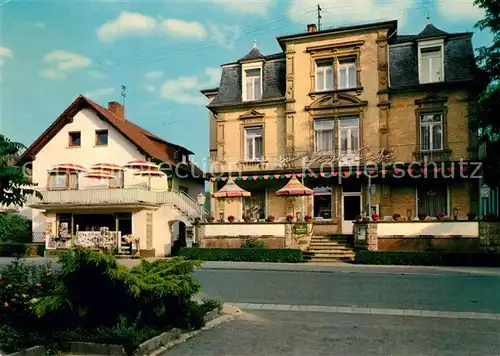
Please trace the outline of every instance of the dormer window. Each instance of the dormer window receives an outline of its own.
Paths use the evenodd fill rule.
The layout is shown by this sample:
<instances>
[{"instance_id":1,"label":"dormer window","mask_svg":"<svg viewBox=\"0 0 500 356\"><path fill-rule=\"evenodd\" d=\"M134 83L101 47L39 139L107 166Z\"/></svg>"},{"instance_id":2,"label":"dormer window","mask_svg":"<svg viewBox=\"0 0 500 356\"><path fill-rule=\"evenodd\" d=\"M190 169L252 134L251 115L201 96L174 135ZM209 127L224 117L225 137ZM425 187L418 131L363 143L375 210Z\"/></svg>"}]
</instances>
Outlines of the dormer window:
<instances>
[{"instance_id":1,"label":"dormer window","mask_svg":"<svg viewBox=\"0 0 500 356\"><path fill-rule=\"evenodd\" d=\"M443 42L439 40L435 41L423 42L419 44L419 80L421 84L441 82L444 81L444 66L443 55L444 49Z\"/></svg>"},{"instance_id":2,"label":"dormer window","mask_svg":"<svg viewBox=\"0 0 500 356\"><path fill-rule=\"evenodd\" d=\"M255 63L243 64L243 86L242 90L243 94L243 101L249 101L258 100L262 99L262 65L260 61L259 63Z\"/></svg>"}]
</instances>

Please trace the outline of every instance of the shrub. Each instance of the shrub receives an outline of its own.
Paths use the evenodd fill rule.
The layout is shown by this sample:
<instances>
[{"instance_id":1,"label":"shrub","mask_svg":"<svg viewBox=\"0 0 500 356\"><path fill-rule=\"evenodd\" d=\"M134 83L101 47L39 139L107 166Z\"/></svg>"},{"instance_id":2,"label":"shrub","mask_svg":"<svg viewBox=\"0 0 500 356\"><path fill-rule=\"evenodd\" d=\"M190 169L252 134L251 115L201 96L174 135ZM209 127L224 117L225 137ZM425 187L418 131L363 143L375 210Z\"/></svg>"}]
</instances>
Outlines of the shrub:
<instances>
[{"instance_id":1,"label":"shrub","mask_svg":"<svg viewBox=\"0 0 500 356\"><path fill-rule=\"evenodd\" d=\"M25 257L28 253L30 246L35 246L37 251L37 256L44 256L45 246L44 244L35 244L13 243L0 243L0 257Z\"/></svg>"},{"instance_id":2,"label":"shrub","mask_svg":"<svg viewBox=\"0 0 500 356\"><path fill-rule=\"evenodd\" d=\"M17 213L13 213L10 212L6 213L0 213L0 242L29 243L32 239L32 226L31 222L32 221Z\"/></svg>"},{"instance_id":3,"label":"shrub","mask_svg":"<svg viewBox=\"0 0 500 356\"><path fill-rule=\"evenodd\" d=\"M438 252L410 252L388 251L357 251L355 258L355 264L361 264L384 265L417 265L440 266L466 266L489 267L500 267L500 254L496 253L460 253Z\"/></svg>"},{"instance_id":4,"label":"shrub","mask_svg":"<svg viewBox=\"0 0 500 356\"><path fill-rule=\"evenodd\" d=\"M190 260L217 261L229 261L262 262L280 262L289 263L302 262L302 251L299 249L276 249L244 248L184 248L180 250L180 255Z\"/></svg>"},{"instance_id":5,"label":"shrub","mask_svg":"<svg viewBox=\"0 0 500 356\"><path fill-rule=\"evenodd\" d=\"M246 239L245 240L241 246L243 248L266 248L266 246L265 241L255 237L250 237Z\"/></svg>"}]
</instances>

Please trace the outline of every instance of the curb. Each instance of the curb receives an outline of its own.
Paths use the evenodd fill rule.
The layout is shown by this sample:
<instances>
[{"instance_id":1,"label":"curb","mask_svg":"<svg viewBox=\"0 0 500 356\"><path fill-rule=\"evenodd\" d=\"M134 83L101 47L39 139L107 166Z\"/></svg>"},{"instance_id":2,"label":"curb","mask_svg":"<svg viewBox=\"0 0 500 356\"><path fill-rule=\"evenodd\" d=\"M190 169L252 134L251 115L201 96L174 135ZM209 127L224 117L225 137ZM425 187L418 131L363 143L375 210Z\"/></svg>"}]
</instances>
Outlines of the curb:
<instances>
[{"instance_id":1,"label":"curb","mask_svg":"<svg viewBox=\"0 0 500 356\"><path fill-rule=\"evenodd\" d=\"M177 345L183 343L204 331L209 330L226 322L232 320L241 315L241 310L233 305L228 304L224 304L221 311L221 315L207 322L205 326L199 330L194 331L180 335L180 337L170 342L149 354L149 356L159 356L168 350Z\"/></svg>"}]
</instances>

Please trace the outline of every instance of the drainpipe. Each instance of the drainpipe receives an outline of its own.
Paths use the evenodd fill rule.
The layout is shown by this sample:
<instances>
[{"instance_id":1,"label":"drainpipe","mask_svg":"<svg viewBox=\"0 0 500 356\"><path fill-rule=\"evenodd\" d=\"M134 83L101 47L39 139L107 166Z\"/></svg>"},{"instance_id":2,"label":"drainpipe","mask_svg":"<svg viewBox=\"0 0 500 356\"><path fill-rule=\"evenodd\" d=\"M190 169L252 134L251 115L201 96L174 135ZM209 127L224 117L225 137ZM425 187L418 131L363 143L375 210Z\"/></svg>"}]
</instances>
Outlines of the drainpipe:
<instances>
[{"instance_id":1,"label":"drainpipe","mask_svg":"<svg viewBox=\"0 0 500 356\"><path fill-rule=\"evenodd\" d=\"M371 216L372 205L371 202L371 190L372 186L371 182L371 178L369 175L368 180L367 198L368 202L368 211L367 213L369 219Z\"/></svg>"},{"instance_id":2,"label":"drainpipe","mask_svg":"<svg viewBox=\"0 0 500 356\"><path fill-rule=\"evenodd\" d=\"M305 206L304 201L305 197L303 195L301 198L301 218L304 219L304 204ZM301 182L304 186L304 175L302 175L301 180L303 182Z\"/></svg>"}]
</instances>

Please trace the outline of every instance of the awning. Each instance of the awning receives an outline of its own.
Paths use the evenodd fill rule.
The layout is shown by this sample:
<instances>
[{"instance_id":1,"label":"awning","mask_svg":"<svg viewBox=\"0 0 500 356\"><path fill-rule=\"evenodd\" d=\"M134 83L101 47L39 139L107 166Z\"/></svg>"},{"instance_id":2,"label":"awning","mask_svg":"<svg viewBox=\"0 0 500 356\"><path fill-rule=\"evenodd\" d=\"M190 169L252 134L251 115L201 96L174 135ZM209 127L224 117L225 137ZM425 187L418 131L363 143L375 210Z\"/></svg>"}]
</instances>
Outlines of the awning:
<instances>
[{"instance_id":1,"label":"awning","mask_svg":"<svg viewBox=\"0 0 500 356\"><path fill-rule=\"evenodd\" d=\"M167 175L163 172L159 170L147 170L145 171L139 171L134 173L135 176L141 176L158 177L162 177Z\"/></svg>"},{"instance_id":2,"label":"awning","mask_svg":"<svg viewBox=\"0 0 500 356\"><path fill-rule=\"evenodd\" d=\"M308 188L301 183L294 174L287 184L276 192L277 197L278 196L300 196L313 195L314 193L313 189Z\"/></svg>"},{"instance_id":3,"label":"awning","mask_svg":"<svg viewBox=\"0 0 500 356\"><path fill-rule=\"evenodd\" d=\"M246 197L251 196L251 193L243 189L237 185L234 181L235 180L230 179L219 191L213 194L212 193L212 197L217 198L229 198Z\"/></svg>"},{"instance_id":4,"label":"awning","mask_svg":"<svg viewBox=\"0 0 500 356\"><path fill-rule=\"evenodd\" d=\"M116 164L110 163L97 163L92 166L92 170L111 171L119 171L124 169L120 166Z\"/></svg>"},{"instance_id":5,"label":"awning","mask_svg":"<svg viewBox=\"0 0 500 356\"><path fill-rule=\"evenodd\" d=\"M112 179L116 177L108 171L96 170L92 170L84 174L85 179L86 178L101 179Z\"/></svg>"},{"instance_id":6,"label":"awning","mask_svg":"<svg viewBox=\"0 0 500 356\"><path fill-rule=\"evenodd\" d=\"M159 166L156 164L152 162L144 160L135 160L127 163L122 167L126 168L139 169L143 169L145 168L150 169L159 170Z\"/></svg>"}]
</instances>

